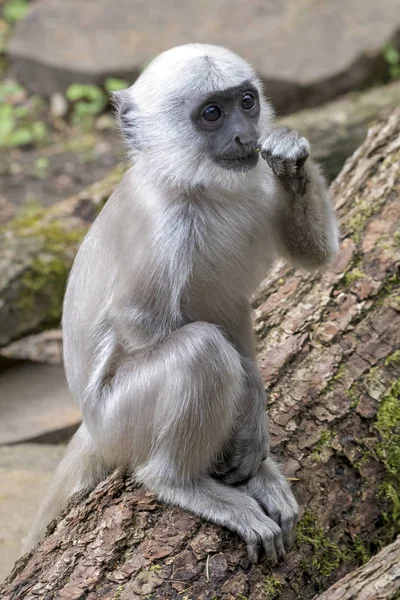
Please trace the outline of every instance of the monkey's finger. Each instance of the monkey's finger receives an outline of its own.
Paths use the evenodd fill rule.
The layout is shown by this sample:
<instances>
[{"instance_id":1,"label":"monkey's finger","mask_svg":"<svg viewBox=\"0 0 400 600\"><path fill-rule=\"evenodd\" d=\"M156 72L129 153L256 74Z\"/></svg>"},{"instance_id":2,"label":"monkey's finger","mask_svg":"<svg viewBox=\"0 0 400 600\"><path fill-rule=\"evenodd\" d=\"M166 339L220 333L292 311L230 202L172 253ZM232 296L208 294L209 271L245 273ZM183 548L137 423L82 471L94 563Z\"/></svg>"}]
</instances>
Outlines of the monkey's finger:
<instances>
[{"instance_id":1,"label":"monkey's finger","mask_svg":"<svg viewBox=\"0 0 400 600\"><path fill-rule=\"evenodd\" d=\"M277 564L278 560L277 553L275 548L274 541L269 535L267 539L263 538L263 545L266 557L271 566L275 566Z\"/></svg>"},{"instance_id":2,"label":"monkey's finger","mask_svg":"<svg viewBox=\"0 0 400 600\"><path fill-rule=\"evenodd\" d=\"M305 152L296 162L297 169L298 169L304 166L305 163L309 156L309 152Z\"/></svg>"},{"instance_id":3,"label":"monkey's finger","mask_svg":"<svg viewBox=\"0 0 400 600\"><path fill-rule=\"evenodd\" d=\"M287 519L283 521L281 526L283 538L284 548L285 546L286 551L289 551L293 544L294 538L296 520L292 518L293 519Z\"/></svg>"},{"instance_id":4,"label":"monkey's finger","mask_svg":"<svg viewBox=\"0 0 400 600\"><path fill-rule=\"evenodd\" d=\"M284 557L286 553L283 538L283 531L282 533L275 536L275 547L277 555L279 560L283 558Z\"/></svg>"},{"instance_id":5,"label":"monkey's finger","mask_svg":"<svg viewBox=\"0 0 400 600\"><path fill-rule=\"evenodd\" d=\"M251 536L246 536L245 541L246 541L248 558L252 564L256 564L258 563L259 553L259 539L257 535L253 533L252 534Z\"/></svg>"}]
</instances>

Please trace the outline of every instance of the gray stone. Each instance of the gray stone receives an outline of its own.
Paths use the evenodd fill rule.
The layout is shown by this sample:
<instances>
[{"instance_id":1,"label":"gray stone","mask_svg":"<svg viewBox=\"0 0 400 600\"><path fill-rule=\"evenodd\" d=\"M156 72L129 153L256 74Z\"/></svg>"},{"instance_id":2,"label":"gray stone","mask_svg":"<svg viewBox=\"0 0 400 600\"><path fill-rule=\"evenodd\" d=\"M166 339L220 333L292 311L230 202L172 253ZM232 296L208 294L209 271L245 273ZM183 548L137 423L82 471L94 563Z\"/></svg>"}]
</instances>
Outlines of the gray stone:
<instances>
[{"instance_id":1,"label":"gray stone","mask_svg":"<svg viewBox=\"0 0 400 600\"><path fill-rule=\"evenodd\" d=\"M0 506L0 582L9 574L15 561L19 557L22 540L34 519L38 506L48 487L52 473L65 451L65 445L25 444L0 447L0 475L1 483Z\"/></svg>"},{"instance_id":2,"label":"gray stone","mask_svg":"<svg viewBox=\"0 0 400 600\"><path fill-rule=\"evenodd\" d=\"M6 359L13 360L28 360L33 362L62 365L62 333L60 329L44 331L40 333L28 336L14 342L5 347L0 348L0 356Z\"/></svg>"},{"instance_id":3,"label":"gray stone","mask_svg":"<svg viewBox=\"0 0 400 600\"><path fill-rule=\"evenodd\" d=\"M316 104L377 79L385 69L381 48L394 34L400 23L399 0L282 0L218 0L187 1L175 0L85 0L42 0L33 4L28 16L17 24L9 48L12 67L17 78L31 90L49 95L63 90L73 82L101 83L107 76L120 76L132 81L148 62L161 51L176 45L194 41L215 43L228 46L251 61L267 84L266 91L280 110L291 110L309 104Z\"/></svg>"},{"instance_id":4,"label":"gray stone","mask_svg":"<svg viewBox=\"0 0 400 600\"><path fill-rule=\"evenodd\" d=\"M74 403L68 389L62 367L29 363L24 363L0 372L0 444L7 444L25 441L58 442L68 439L77 428L80 422L80 412Z\"/></svg>"}]
</instances>

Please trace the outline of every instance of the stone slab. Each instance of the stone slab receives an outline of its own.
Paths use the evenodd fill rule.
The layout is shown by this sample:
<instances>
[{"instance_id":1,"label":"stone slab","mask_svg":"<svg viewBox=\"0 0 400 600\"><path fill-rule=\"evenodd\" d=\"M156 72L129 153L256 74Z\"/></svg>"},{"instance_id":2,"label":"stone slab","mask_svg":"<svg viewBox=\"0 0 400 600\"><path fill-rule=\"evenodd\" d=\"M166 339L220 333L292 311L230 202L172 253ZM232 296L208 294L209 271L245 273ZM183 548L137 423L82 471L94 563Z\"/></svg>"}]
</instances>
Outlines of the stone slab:
<instances>
[{"instance_id":1,"label":"stone slab","mask_svg":"<svg viewBox=\"0 0 400 600\"><path fill-rule=\"evenodd\" d=\"M65 445L25 444L0 447L0 478L1 482L0 493L0 582L8 575L20 553L21 543L33 521L40 502L46 491L55 468L65 451Z\"/></svg>"},{"instance_id":2,"label":"stone slab","mask_svg":"<svg viewBox=\"0 0 400 600\"><path fill-rule=\"evenodd\" d=\"M63 360L62 351L62 330L48 330L22 338L13 342L7 346L0 348L0 357L10 360L21 361L21 360L49 364L62 365Z\"/></svg>"},{"instance_id":3,"label":"stone slab","mask_svg":"<svg viewBox=\"0 0 400 600\"><path fill-rule=\"evenodd\" d=\"M83 81L101 83L108 76L120 76L132 81L148 62L160 52L173 46L190 42L209 42L227 46L249 59L267 83L267 93L283 111L326 100L377 78L385 65L381 54L382 48L400 25L399 0L268 0L201 0L151 0L42 0L32 4L30 12L16 27L9 48L12 67L17 78L31 90L48 95L64 90L70 83Z\"/></svg>"},{"instance_id":4,"label":"stone slab","mask_svg":"<svg viewBox=\"0 0 400 600\"><path fill-rule=\"evenodd\" d=\"M0 444L8 444L31 440L46 442L56 442L68 439L76 429L80 421L80 412L73 401L66 383L63 368L59 366L25 363L0 371Z\"/></svg>"}]
</instances>

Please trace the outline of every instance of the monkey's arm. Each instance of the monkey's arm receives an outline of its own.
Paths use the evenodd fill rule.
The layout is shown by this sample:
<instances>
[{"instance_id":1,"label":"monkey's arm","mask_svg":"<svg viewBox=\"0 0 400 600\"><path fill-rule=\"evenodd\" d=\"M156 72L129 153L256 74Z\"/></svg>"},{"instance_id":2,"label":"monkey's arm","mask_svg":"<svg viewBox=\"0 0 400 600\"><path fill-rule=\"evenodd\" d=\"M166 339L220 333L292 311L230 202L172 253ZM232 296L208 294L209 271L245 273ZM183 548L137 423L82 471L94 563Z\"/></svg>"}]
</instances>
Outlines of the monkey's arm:
<instances>
[{"instance_id":1,"label":"monkey's arm","mask_svg":"<svg viewBox=\"0 0 400 600\"><path fill-rule=\"evenodd\" d=\"M317 165L308 159L310 146L307 140L298 133L285 127L280 127L272 131L260 144L261 155L268 163L276 178L278 189L273 211L273 232L278 252L296 266L300 266L311 270L324 265L337 253L339 245L339 233L326 182Z\"/></svg>"}]
</instances>

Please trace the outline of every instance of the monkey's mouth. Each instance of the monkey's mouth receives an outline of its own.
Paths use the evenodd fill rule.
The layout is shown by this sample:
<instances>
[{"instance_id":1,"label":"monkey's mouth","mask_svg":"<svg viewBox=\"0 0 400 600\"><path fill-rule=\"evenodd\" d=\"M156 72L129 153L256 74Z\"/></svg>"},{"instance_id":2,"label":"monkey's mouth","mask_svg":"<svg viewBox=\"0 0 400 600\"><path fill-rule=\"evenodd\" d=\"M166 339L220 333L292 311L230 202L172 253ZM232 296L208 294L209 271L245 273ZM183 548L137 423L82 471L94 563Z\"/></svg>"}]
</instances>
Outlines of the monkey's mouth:
<instances>
[{"instance_id":1,"label":"monkey's mouth","mask_svg":"<svg viewBox=\"0 0 400 600\"><path fill-rule=\"evenodd\" d=\"M217 161L220 166L227 169L236 170L247 170L251 169L255 167L258 161L259 157L259 152L253 149L250 153L238 156L223 156L217 157Z\"/></svg>"}]
</instances>

